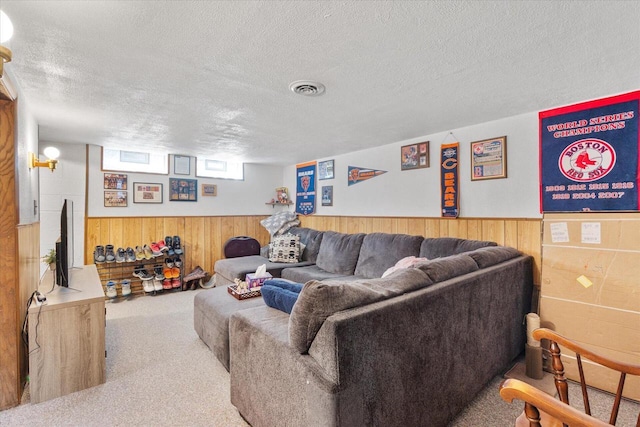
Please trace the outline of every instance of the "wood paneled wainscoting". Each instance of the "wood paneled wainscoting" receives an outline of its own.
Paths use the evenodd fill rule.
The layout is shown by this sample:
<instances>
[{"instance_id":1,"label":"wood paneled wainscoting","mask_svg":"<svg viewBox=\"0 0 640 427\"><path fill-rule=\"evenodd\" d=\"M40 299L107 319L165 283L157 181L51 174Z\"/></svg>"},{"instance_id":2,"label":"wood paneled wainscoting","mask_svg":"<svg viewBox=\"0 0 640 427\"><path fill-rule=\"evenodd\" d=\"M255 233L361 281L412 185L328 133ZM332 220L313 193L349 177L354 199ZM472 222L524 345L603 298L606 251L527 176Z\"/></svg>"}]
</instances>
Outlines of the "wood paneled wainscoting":
<instances>
[{"instance_id":1,"label":"wood paneled wainscoting","mask_svg":"<svg viewBox=\"0 0 640 427\"><path fill-rule=\"evenodd\" d=\"M188 274L197 264L211 274L216 260L223 258L223 245L230 237L244 235L254 237L264 246L269 242L269 233L258 222L268 216L253 216L151 217L97 217L87 218L85 230L85 264L93 263L93 251L96 245L113 244L115 248L141 246L168 236L179 235L185 250L184 271ZM500 244L514 247L534 257L534 283L540 284L541 246L541 219L477 219L469 218L449 219L435 218L320 216L299 217L303 226L320 230L332 230L345 233L370 232L400 233L430 237L444 236L495 241Z\"/></svg>"}]
</instances>

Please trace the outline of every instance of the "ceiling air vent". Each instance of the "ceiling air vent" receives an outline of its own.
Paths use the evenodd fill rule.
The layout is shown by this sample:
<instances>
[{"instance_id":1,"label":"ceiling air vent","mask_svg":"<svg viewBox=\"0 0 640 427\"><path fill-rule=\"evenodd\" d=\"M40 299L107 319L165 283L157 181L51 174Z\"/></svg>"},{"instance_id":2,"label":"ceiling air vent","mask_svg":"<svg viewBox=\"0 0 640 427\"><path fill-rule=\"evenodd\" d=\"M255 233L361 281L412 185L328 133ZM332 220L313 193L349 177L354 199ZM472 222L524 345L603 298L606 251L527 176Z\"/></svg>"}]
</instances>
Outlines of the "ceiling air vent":
<instances>
[{"instance_id":1,"label":"ceiling air vent","mask_svg":"<svg viewBox=\"0 0 640 427\"><path fill-rule=\"evenodd\" d=\"M304 81L296 81L290 84L290 88L294 93L305 96L319 96L325 92L325 86L319 82L309 81Z\"/></svg>"}]
</instances>

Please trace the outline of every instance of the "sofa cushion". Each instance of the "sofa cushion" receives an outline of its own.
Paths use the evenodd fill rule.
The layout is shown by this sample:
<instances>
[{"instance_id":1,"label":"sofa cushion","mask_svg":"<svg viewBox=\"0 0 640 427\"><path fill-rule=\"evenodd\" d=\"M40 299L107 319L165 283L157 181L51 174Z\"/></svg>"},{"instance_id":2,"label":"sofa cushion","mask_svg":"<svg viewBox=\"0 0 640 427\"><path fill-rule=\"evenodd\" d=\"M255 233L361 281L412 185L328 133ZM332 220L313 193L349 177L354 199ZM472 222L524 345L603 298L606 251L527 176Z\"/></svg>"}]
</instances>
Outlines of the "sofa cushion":
<instances>
[{"instance_id":1,"label":"sofa cushion","mask_svg":"<svg viewBox=\"0 0 640 427\"><path fill-rule=\"evenodd\" d=\"M466 254L459 254L422 262L415 265L415 268L419 269L425 273L434 283L438 283L459 276L475 271L479 270L478 266L472 257Z\"/></svg>"},{"instance_id":2,"label":"sofa cushion","mask_svg":"<svg viewBox=\"0 0 640 427\"><path fill-rule=\"evenodd\" d=\"M315 265L283 269L280 276L285 279L300 283L305 283L311 280L317 280L319 281L329 279L334 279L346 277L352 277L354 276L349 276L339 273L331 273L326 271Z\"/></svg>"},{"instance_id":3,"label":"sofa cushion","mask_svg":"<svg viewBox=\"0 0 640 427\"><path fill-rule=\"evenodd\" d=\"M335 273L343 275L353 275L356 265L361 247L365 234L360 233L356 234L344 234L331 231L324 232L316 262L316 265L322 269L330 273Z\"/></svg>"},{"instance_id":4,"label":"sofa cushion","mask_svg":"<svg viewBox=\"0 0 640 427\"><path fill-rule=\"evenodd\" d=\"M301 253L300 261L309 261L315 263L320 247L324 232L312 229L301 227L294 227L289 230L289 233L300 236L300 243L305 245L305 249Z\"/></svg>"},{"instance_id":5,"label":"sofa cushion","mask_svg":"<svg viewBox=\"0 0 640 427\"><path fill-rule=\"evenodd\" d=\"M497 246L495 247L486 247L474 250L467 253L476 263L480 269L488 267L505 261L516 257L522 254L516 249L511 247L501 246Z\"/></svg>"},{"instance_id":6,"label":"sofa cushion","mask_svg":"<svg viewBox=\"0 0 640 427\"><path fill-rule=\"evenodd\" d=\"M412 236L404 234L370 233L365 236L363 240L354 274L368 278L380 278L386 270L394 265L401 259L410 256L415 256L419 255L421 246L424 238L420 236Z\"/></svg>"},{"instance_id":7,"label":"sofa cushion","mask_svg":"<svg viewBox=\"0 0 640 427\"><path fill-rule=\"evenodd\" d=\"M496 242L473 240L445 237L441 237L437 238L425 238L421 246L419 256L431 259L445 257L452 255L474 250L482 247L491 246L497 246Z\"/></svg>"},{"instance_id":8,"label":"sofa cushion","mask_svg":"<svg viewBox=\"0 0 640 427\"><path fill-rule=\"evenodd\" d=\"M406 269L392 274L385 278L354 280L356 281L326 280L322 282L314 280L305 284L291 313L289 324L289 336L291 346L301 353L306 353L320 328L326 319L336 312L365 305L409 292L429 285L433 283L421 269Z\"/></svg>"}]
</instances>

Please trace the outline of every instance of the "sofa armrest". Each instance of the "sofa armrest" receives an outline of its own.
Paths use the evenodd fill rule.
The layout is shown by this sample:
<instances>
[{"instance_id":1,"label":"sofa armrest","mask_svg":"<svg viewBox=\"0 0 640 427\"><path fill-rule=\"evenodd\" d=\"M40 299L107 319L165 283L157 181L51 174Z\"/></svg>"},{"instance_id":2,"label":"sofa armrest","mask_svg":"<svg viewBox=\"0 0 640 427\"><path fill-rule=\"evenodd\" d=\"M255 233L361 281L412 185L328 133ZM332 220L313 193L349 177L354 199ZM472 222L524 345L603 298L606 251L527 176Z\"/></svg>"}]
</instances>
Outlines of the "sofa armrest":
<instances>
[{"instance_id":1,"label":"sofa armrest","mask_svg":"<svg viewBox=\"0 0 640 427\"><path fill-rule=\"evenodd\" d=\"M469 273L420 290L365 306L336 313L325 321L309 350L309 354L343 390L361 390L350 396L349 409L338 410L343 416L355 420L374 420L381 425L422 425L427 413L431 425L445 425L471 401L482 388L523 350L526 339L522 318L530 310L532 285L532 257L521 256L495 266Z\"/></svg>"}]
</instances>

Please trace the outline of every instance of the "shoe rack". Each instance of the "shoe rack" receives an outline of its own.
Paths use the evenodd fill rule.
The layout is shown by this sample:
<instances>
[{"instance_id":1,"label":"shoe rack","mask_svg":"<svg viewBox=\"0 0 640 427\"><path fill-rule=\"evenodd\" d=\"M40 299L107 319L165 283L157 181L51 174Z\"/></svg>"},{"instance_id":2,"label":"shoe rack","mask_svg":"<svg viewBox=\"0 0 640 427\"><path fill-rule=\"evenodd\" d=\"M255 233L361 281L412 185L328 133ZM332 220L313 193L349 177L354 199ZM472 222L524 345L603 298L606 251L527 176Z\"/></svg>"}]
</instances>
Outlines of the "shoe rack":
<instances>
[{"instance_id":1,"label":"shoe rack","mask_svg":"<svg viewBox=\"0 0 640 427\"><path fill-rule=\"evenodd\" d=\"M169 289L163 289L162 291L144 292L142 279L133 275L134 271L139 267L146 269L149 274L155 275L154 266L160 264L164 269L166 266L165 261L167 258L174 259L179 258L182 262L179 279L181 283L184 276L185 247L182 245L183 254L177 255L166 255L163 251L163 255L147 259L137 260L134 262L110 262L96 263L96 267L106 296L107 282L112 281L116 282L117 298L123 298L122 291L121 281L127 279L131 281L131 294L123 297L125 298L132 295L154 295L160 293L167 292L182 291L182 287Z\"/></svg>"}]
</instances>

